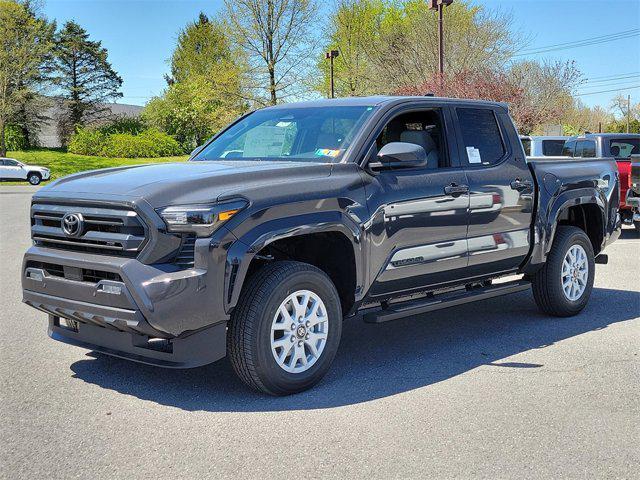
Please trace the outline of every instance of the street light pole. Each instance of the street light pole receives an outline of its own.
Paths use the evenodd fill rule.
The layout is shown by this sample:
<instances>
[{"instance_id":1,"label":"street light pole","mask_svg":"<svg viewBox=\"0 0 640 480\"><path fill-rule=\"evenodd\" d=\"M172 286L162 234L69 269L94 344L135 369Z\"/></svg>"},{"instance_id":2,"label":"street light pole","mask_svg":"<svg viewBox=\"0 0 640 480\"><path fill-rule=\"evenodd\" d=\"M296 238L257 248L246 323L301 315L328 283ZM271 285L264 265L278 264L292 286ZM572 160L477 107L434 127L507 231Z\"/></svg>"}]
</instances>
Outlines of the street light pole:
<instances>
[{"instance_id":1,"label":"street light pole","mask_svg":"<svg viewBox=\"0 0 640 480\"><path fill-rule=\"evenodd\" d=\"M630 133L630 119L631 115L630 110L630 95L628 95L627 100L627 116L626 133Z\"/></svg>"},{"instance_id":2,"label":"street light pole","mask_svg":"<svg viewBox=\"0 0 640 480\"><path fill-rule=\"evenodd\" d=\"M439 45L439 73L441 77L444 72L444 52L443 29L443 4L439 2L438 9L438 23Z\"/></svg>"},{"instance_id":3,"label":"street light pole","mask_svg":"<svg viewBox=\"0 0 640 480\"><path fill-rule=\"evenodd\" d=\"M340 55L338 50L332 50L325 53L326 59L330 59L330 98L335 98L334 79L334 58L336 58Z\"/></svg>"},{"instance_id":4,"label":"street light pole","mask_svg":"<svg viewBox=\"0 0 640 480\"><path fill-rule=\"evenodd\" d=\"M445 5L450 5L454 0L429 0L429 8L438 11L438 31L439 53L439 67L438 72L442 82L442 78L444 73L444 47L443 14L443 10Z\"/></svg>"}]
</instances>

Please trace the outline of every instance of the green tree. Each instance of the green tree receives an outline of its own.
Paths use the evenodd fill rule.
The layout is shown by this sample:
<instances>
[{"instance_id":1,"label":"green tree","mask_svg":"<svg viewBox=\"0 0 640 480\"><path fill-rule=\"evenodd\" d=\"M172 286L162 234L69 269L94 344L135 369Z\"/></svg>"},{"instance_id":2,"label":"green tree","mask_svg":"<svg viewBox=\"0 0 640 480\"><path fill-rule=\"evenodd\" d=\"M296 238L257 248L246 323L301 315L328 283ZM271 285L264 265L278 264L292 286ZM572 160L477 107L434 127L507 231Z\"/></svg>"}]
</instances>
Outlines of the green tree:
<instances>
[{"instance_id":1,"label":"green tree","mask_svg":"<svg viewBox=\"0 0 640 480\"><path fill-rule=\"evenodd\" d=\"M374 0L342 0L332 15L330 21L331 38L327 48L336 48L345 54L345 63L337 59L336 81L338 85L359 84L352 79L358 78L361 85L366 85L365 93L388 93L429 82L438 70L438 27L437 12L430 10L427 0L416 0L383 2ZM465 0L458 0L445 9L445 71L453 75L468 72L487 70L495 71L503 68L523 41L519 35L512 33L510 15L499 11L493 11ZM329 70L324 66L320 69L326 78ZM352 94L360 94L356 88Z\"/></svg>"},{"instance_id":2,"label":"green tree","mask_svg":"<svg viewBox=\"0 0 640 480\"><path fill-rule=\"evenodd\" d=\"M376 40L376 34L379 30L384 8L383 0L340 0L332 17L330 39L325 50L338 49L339 55L334 61L334 83L336 94L340 96L360 96L375 93L368 54L369 48ZM319 61L319 68L322 73L322 82L315 88L328 94L329 90L330 75L329 62L325 59L324 53Z\"/></svg>"},{"instance_id":3,"label":"green tree","mask_svg":"<svg viewBox=\"0 0 640 480\"><path fill-rule=\"evenodd\" d=\"M90 124L109 116L109 109L103 104L122 96L119 90L122 84L122 79L113 69L107 58L108 54L106 48L102 47L101 42L90 40L87 32L79 25L73 21L68 21L56 36L55 54L53 67L54 71L53 80L58 89L60 96L64 99L63 106L65 113L60 119L59 124L61 136L66 139L76 126Z\"/></svg>"},{"instance_id":4,"label":"green tree","mask_svg":"<svg viewBox=\"0 0 640 480\"><path fill-rule=\"evenodd\" d=\"M242 53L234 50L223 24L200 14L198 20L189 24L180 32L176 48L171 58L171 76L167 78L169 84L162 96L153 98L144 108L143 117L148 124L173 136L182 144L185 149L190 149L202 143L247 108L241 86L242 64Z\"/></svg>"},{"instance_id":5,"label":"green tree","mask_svg":"<svg viewBox=\"0 0 640 480\"><path fill-rule=\"evenodd\" d=\"M0 0L0 42L2 46L0 50L0 156L6 155L6 146L5 133L9 122L19 120L19 113L29 98L37 92L45 70L44 63L51 48L50 35L51 31L50 26L46 21L38 19L23 5L14 1Z\"/></svg>"},{"instance_id":6,"label":"green tree","mask_svg":"<svg viewBox=\"0 0 640 480\"><path fill-rule=\"evenodd\" d=\"M214 72L218 73L222 70L230 70L233 75L238 76L242 53L233 49L224 24L208 18L205 14L201 12L197 21L189 23L179 34L177 45L171 57L171 76L167 78L169 84L186 81L194 76L205 76Z\"/></svg>"},{"instance_id":7,"label":"green tree","mask_svg":"<svg viewBox=\"0 0 640 480\"><path fill-rule=\"evenodd\" d=\"M300 94L299 89L306 86L308 70L314 57L313 52L318 24L318 5L315 0L225 0L225 9L224 16L233 35L234 43L240 46L248 56L250 83L246 85L254 92L257 101L274 105L279 101Z\"/></svg>"}]
</instances>

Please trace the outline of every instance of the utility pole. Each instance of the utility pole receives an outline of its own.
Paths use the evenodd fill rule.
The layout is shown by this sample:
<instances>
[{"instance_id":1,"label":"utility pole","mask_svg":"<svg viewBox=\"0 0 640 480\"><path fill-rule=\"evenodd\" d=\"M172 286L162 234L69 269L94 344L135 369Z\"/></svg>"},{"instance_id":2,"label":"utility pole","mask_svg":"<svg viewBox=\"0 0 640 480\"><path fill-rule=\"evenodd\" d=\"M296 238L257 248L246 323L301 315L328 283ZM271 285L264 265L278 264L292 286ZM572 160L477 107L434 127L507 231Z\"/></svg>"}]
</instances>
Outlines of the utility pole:
<instances>
[{"instance_id":1,"label":"utility pole","mask_svg":"<svg viewBox=\"0 0 640 480\"><path fill-rule=\"evenodd\" d=\"M630 108L630 93L627 98L627 116L626 133L630 133L630 115L631 117Z\"/></svg>"},{"instance_id":2,"label":"utility pole","mask_svg":"<svg viewBox=\"0 0 640 480\"><path fill-rule=\"evenodd\" d=\"M438 72L442 82L442 78L444 73L444 54L443 21L443 15L444 5L450 5L454 0L429 0L429 8L438 11L438 30L439 52L439 68Z\"/></svg>"},{"instance_id":3,"label":"utility pole","mask_svg":"<svg viewBox=\"0 0 640 480\"><path fill-rule=\"evenodd\" d=\"M331 50L325 54L326 59L330 59L330 98L335 98L334 81L334 58L336 58L340 55L338 50Z\"/></svg>"}]
</instances>

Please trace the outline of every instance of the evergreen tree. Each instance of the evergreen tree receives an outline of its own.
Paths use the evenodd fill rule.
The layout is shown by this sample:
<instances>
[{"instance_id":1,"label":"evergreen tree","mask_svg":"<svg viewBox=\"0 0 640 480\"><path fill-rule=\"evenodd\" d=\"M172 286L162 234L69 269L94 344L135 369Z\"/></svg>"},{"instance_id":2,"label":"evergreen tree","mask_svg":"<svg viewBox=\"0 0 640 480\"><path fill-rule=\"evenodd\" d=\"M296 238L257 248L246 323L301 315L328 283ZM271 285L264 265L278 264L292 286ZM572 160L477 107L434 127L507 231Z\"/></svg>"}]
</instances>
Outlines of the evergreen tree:
<instances>
[{"instance_id":1,"label":"evergreen tree","mask_svg":"<svg viewBox=\"0 0 640 480\"><path fill-rule=\"evenodd\" d=\"M122 84L122 79L113 69L107 58L107 50L102 46L100 41L91 41L87 32L79 25L73 21L68 21L57 35L56 39L54 65L54 82L64 100L62 105L64 113L60 119L59 125L62 138L68 138L75 126L93 123L108 116L110 110L103 105L122 96L119 90Z\"/></svg>"}]
</instances>

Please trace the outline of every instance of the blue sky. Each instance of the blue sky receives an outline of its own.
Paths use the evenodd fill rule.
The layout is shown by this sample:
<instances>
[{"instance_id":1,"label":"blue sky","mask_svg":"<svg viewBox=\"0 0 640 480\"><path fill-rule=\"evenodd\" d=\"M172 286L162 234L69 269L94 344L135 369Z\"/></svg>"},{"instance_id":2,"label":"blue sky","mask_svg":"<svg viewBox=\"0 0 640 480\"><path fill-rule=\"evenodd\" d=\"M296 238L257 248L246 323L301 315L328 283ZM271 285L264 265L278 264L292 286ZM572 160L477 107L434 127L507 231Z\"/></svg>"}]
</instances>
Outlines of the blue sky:
<instances>
[{"instance_id":1,"label":"blue sky","mask_svg":"<svg viewBox=\"0 0 640 480\"><path fill-rule=\"evenodd\" d=\"M194 19L200 11L214 15L222 6L222 0L45 0L44 13L50 18L62 23L73 18L88 31L92 39L102 41L109 51L109 58L115 68L124 79L122 103L143 105L150 97L161 93L165 85L162 75L168 71L167 61L175 45L178 32L186 23ZM502 9L512 13L514 18L513 28L527 35L532 39L526 50L596 37L640 28L640 0L473 0L492 9ZM588 82L580 88L579 93L586 93L613 90L617 91L581 96L586 105L607 105L617 93L631 94L632 102L640 102L640 36L610 42L529 56L535 58L574 60ZM622 79L606 80L624 74L636 74Z\"/></svg>"}]
</instances>

